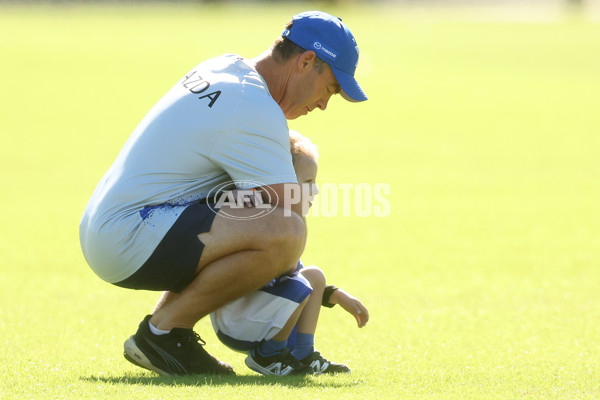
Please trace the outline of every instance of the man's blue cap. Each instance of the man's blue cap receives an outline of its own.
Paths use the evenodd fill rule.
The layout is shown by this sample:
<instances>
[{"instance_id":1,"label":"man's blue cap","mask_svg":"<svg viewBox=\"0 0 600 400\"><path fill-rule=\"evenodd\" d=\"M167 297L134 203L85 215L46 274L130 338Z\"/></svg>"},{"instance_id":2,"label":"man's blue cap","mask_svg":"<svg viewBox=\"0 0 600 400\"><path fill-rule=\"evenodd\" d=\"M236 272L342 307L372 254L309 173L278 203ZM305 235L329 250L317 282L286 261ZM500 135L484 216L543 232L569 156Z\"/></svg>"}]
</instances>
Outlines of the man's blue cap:
<instances>
[{"instance_id":1,"label":"man's blue cap","mask_svg":"<svg viewBox=\"0 0 600 400\"><path fill-rule=\"evenodd\" d=\"M368 100L366 95L354 77L359 57L359 49L355 39L347 25L343 23L342 19L320 11L307 11L294 16L292 28L284 30L282 37L286 38L306 50L313 50L318 57L330 66L342 90L342 95L346 100L357 102Z\"/></svg>"}]
</instances>

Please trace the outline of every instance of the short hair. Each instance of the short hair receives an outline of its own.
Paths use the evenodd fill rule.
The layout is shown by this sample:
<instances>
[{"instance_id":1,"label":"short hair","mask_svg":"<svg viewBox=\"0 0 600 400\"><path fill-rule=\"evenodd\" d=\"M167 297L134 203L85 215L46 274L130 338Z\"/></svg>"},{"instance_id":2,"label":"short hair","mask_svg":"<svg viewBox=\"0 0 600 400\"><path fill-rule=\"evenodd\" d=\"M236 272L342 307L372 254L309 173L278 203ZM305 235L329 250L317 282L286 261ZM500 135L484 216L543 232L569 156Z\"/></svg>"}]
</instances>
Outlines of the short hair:
<instances>
[{"instance_id":1,"label":"short hair","mask_svg":"<svg viewBox=\"0 0 600 400\"><path fill-rule=\"evenodd\" d=\"M307 156L312 157L316 160L319 156L318 152L317 147L310 139L304 136L298 132L294 130L289 130L290 142L290 148L292 156L292 160L294 165L300 156Z\"/></svg>"},{"instance_id":2,"label":"short hair","mask_svg":"<svg viewBox=\"0 0 600 400\"><path fill-rule=\"evenodd\" d=\"M274 58L278 63L282 63L288 60L295 55L299 55L305 52L307 50L302 47L296 44L287 38L279 37L274 42L271 49L272 54ZM324 65L327 63L318 57L316 57L315 61L313 66L319 74L323 71ZM285 25L285 29L291 29L294 21L290 21Z\"/></svg>"}]
</instances>

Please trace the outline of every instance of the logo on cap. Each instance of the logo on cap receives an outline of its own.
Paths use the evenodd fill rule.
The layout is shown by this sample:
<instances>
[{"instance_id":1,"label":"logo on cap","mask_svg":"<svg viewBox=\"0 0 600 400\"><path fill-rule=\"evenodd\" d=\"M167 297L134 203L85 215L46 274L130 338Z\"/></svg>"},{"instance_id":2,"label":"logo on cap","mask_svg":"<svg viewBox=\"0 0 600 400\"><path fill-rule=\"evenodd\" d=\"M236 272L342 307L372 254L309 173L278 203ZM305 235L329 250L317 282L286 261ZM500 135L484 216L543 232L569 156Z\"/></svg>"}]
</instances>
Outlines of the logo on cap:
<instances>
[{"instance_id":1,"label":"logo on cap","mask_svg":"<svg viewBox=\"0 0 600 400\"><path fill-rule=\"evenodd\" d=\"M320 42L315 42L314 41L313 46L316 50L320 50L331 57L335 60L337 58L337 54L323 46Z\"/></svg>"}]
</instances>

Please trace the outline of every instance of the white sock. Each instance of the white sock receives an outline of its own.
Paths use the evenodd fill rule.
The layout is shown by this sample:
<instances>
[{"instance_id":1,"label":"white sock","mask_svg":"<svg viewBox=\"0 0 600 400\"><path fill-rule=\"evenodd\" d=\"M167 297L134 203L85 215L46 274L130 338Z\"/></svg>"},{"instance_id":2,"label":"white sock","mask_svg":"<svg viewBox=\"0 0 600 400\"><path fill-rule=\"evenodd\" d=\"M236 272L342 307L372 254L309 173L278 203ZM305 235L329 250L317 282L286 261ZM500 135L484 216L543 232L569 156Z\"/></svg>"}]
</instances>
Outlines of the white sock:
<instances>
[{"instance_id":1,"label":"white sock","mask_svg":"<svg viewBox=\"0 0 600 400\"><path fill-rule=\"evenodd\" d=\"M169 333L170 333L171 330L163 330L156 328L153 324L148 321L149 328L151 332L155 335L165 335Z\"/></svg>"}]
</instances>

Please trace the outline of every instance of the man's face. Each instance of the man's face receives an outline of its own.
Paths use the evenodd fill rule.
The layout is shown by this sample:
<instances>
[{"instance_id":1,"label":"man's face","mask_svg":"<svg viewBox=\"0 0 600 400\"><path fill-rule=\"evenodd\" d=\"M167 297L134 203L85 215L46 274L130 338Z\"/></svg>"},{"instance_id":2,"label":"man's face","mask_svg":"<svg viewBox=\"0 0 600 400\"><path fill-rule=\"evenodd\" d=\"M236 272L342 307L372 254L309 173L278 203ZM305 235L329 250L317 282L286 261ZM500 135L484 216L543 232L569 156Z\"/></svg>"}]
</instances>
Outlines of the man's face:
<instances>
[{"instance_id":1,"label":"man's face","mask_svg":"<svg viewBox=\"0 0 600 400\"><path fill-rule=\"evenodd\" d=\"M279 104L288 120L294 119L300 116L305 115L317 108L325 110L331 96L340 92L340 87L329 65L325 64L320 74L313 66L315 63L309 60L309 65L304 68L300 67L298 71L290 79L283 97Z\"/></svg>"}]
</instances>

